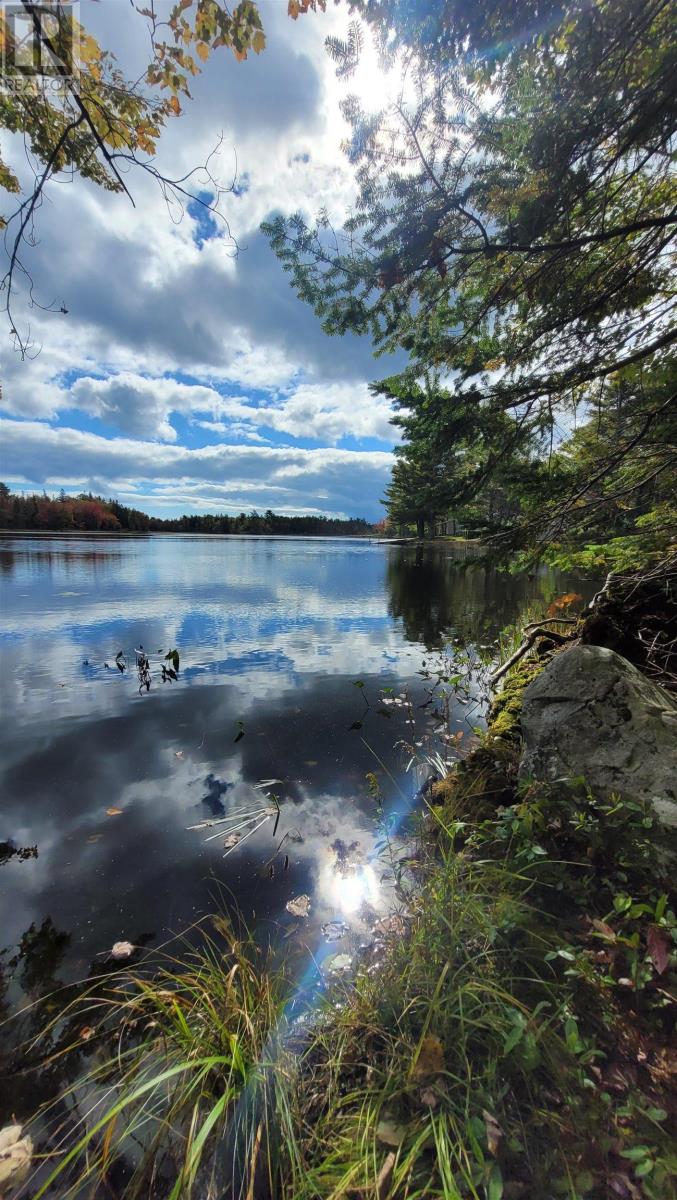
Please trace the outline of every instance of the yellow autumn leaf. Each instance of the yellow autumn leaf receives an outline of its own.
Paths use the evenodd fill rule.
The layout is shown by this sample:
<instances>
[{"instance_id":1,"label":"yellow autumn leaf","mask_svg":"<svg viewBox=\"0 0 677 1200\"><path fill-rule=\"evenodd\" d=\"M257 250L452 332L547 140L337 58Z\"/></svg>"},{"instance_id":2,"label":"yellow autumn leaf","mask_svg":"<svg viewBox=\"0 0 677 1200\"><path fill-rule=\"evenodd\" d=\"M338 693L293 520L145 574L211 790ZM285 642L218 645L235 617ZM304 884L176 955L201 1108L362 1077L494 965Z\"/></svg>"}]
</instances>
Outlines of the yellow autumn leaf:
<instances>
[{"instance_id":1,"label":"yellow autumn leaf","mask_svg":"<svg viewBox=\"0 0 677 1200\"><path fill-rule=\"evenodd\" d=\"M205 41L198 41L196 44L196 50L198 55L203 62L205 62L209 56L209 48Z\"/></svg>"},{"instance_id":2,"label":"yellow autumn leaf","mask_svg":"<svg viewBox=\"0 0 677 1200\"><path fill-rule=\"evenodd\" d=\"M86 63L90 63L99 62L101 58L101 50L97 42L91 35L86 34L83 29L79 47L81 60Z\"/></svg>"},{"instance_id":3,"label":"yellow autumn leaf","mask_svg":"<svg viewBox=\"0 0 677 1200\"><path fill-rule=\"evenodd\" d=\"M266 40L263 31L257 31L252 38L252 47L255 53L258 54L264 50L266 44Z\"/></svg>"}]
</instances>

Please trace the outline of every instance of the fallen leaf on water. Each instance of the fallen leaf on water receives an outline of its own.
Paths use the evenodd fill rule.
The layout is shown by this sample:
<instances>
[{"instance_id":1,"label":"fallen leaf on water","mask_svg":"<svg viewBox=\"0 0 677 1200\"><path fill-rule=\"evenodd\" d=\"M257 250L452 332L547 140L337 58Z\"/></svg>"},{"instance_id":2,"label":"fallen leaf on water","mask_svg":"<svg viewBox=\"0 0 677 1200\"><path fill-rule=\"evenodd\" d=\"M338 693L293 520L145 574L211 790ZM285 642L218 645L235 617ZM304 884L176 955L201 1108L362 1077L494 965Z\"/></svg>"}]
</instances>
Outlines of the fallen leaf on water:
<instances>
[{"instance_id":1,"label":"fallen leaf on water","mask_svg":"<svg viewBox=\"0 0 677 1200\"><path fill-rule=\"evenodd\" d=\"M13 1186L21 1182L27 1173L30 1164L33 1151L32 1139L28 1136L22 1138L22 1125L9 1125L0 1130L0 1185L9 1184Z\"/></svg>"},{"instance_id":2,"label":"fallen leaf on water","mask_svg":"<svg viewBox=\"0 0 677 1200\"><path fill-rule=\"evenodd\" d=\"M376 1136L377 1140L386 1145L393 1147L399 1147L404 1139L406 1132L406 1127L397 1124L390 1119L382 1119L379 1123L376 1129Z\"/></svg>"},{"instance_id":3,"label":"fallen leaf on water","mask_svg":"<svg viewBox=\"0 0 677 1200\"><path fill-rule=\"evenodd\" d=\"M498 1150L503 1131L495 1117L486 1110L483 1110L483 1115L489 1152L495 1156Z\"/></svg>"},{"instance_id":4,"label":"fallen leaf on water","mask_svg":"<svg viewBox=\"0 0 677 1200\"><path fill-rule=\"evenodd\" d=\"M87 839L87 843L94 843L99 842L97 841L101 839L102 835L101 833L90 835Z\"/></svg>"},{"instance_id":5,"label":"fallen leaf on water","mask_svg":"<svg viewBox=\"0 0 677 1200\"><path fill-rule=\"evenodd\" d=\"M224 840L223 844L225 848L232 848L237 845L241 838L240 834L235 832L228 835Z\"/></svg>"},{"instance_id":6,"label":"fallen leaf on water","mask_svg":"<svg viewBox=\"0 0 677 1200\"><path fill-rule=\"evenodd\" d=\"M310 907L310 896L303 894L288 901L285 907L290 914L296 917L307 917Z\"/></svg>"},{"instance_id":7,"label":"fallen leaf on water","mask_svg":"<svg viewBox=\"0 0 677 1200\"><path fill-rule=\"evenodd\" d=\"M110 807L106 809L106 815L111 816L121 815L123 810L119 808L115 807Z\"/></svg>"},{"instance_id":8,"label":"fallen leaf on water","mask_svg":"<svg viewBox=\"0 0 677 1200\"><path fill-rule=\"evenodd\" d=\"M415 1063L412 1074L414 1079L419 1080L431 1079L445 1070L444 1050L440 1039L434 1035L429 1035L423 1038L418 1056Z\"/></svg>"},{"instance_id":9,"label":"fallen leaf on water","mask_svg":"<svg viewBox=\"0 0 677 1200\"><path fill-rule=\"evenodd\" d=\"M111 949L110 954L114 959L119 960L127 958L131 956L135 949L134 945L128 941L119 941L114 943Z\"/></svg>"},{"instance_id":10,"label":"fallen leaf on water","mask_svg":"<svg viewBox=\"0 0 677 1200\"><path fill-rule=\"evenodd\" d=\"M348 954L337 954L328 962L327 967L330 972L335 973L342 973L348 970L352 964L352 957Z\"/></svg>"},{"instance_id":11,"label":"fallen leaf on water","mask_svg":"<svg viewBox=\"0 0 677 1200\"><path fill-rule=\"evenodd\" d=\"M333 920L322 925L321 930L322 934L327 941L333 941L341 939L349 930L349 926L345 922L338 920Z\"/></svg>"},{"instance_id":12,"label":"fallen leaf on water","mask_svg":"<svg viewBox=\"0 0 677 1200\"><path fill-rule=\"evenodd\" d=\"M180 750L174 752L176 758L179 759L183 759L184 757L184 751Z\"/></svg>"},{"instance_id":13,"label":"fallen leaf on water","mask_svg":"<svg viewBox=\"0 0 677 1200\"><path fill-rule=\"evenodd\" d=\"M95 1032L94 1028L90 1026L84 1026L79 1033L81 1040L85 1041L89 1041Z\"/></svg>"}]
</instances>

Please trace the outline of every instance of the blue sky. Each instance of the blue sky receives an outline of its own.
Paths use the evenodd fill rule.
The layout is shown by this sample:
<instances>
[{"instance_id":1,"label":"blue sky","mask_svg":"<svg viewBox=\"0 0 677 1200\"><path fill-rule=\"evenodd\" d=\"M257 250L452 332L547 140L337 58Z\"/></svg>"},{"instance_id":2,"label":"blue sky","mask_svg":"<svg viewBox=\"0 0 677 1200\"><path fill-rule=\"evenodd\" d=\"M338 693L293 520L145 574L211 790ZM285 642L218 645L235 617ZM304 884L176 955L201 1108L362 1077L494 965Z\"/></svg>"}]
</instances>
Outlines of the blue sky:
<instances>
[{"instance_id":1,"label":"blue sky","mask_svg":"<svg viewBox=\"0 0 677 1200\"><path fill-rule=\"evenodd\" d=\"M350 210L355 184L339 146L346 131L338 106L347 89L337 81L323 45L327 33L343 33L349 14L339 9L290 22L283 0L263 0L260 7L269 42L264 54L239 64L225 52L214 54L192 88L194 99L165 132L157 162L163 171L176 177L203 161L222 137L214 168L222 182L237 181L220 205L229 226L192 204L178 221L151 179L139 171L128 178L136 206L80 180L54 183L37 219L38 245L25 256L39 300L67 307L68 315L24 307L16 313L40 352L24 361L12 351L4 328L0 476L16 489L93 490L156 514L259 509L380 517L396 438L387 401L370 395L367 384L392 372L396 362L374 358L367 338L328 339L311 310L297 299L258 226L274 213L300 210L312 219L323 205L338 226ZM138 17L131 7L83 1L81 21L116 53L122 68L134 78L144 67ZM351 86L368 102L382 92L369 61ZM29 170L20 138L7 147L7 157L24 177Z\"/></svg>"}]
</instances>

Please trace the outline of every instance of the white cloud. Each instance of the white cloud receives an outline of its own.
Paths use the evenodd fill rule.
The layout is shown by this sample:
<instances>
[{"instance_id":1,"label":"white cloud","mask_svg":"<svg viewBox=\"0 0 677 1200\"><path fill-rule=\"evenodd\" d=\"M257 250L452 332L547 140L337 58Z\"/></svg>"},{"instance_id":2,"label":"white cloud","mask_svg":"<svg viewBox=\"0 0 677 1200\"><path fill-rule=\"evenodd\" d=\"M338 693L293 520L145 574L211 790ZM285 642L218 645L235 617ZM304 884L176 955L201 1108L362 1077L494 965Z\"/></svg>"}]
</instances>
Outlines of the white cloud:
<instances>
[{"instance_id":1,"label":"white cloud","mask_svg":"<svg viewBox=\"0 0 677 1200\"><path fill-rule=\"evenodd\" d=\"M312 511L379 516L379 501L393 462L390 453L381 451L356 451L327 447L313 449L251 445L215 445L192 449L174 444L166 445L120 437L111 439L70 428L54 428L42 422L24 422L7 419L0 420L0 472L7 481L57 488L66 479L72 486L110 494L122 493L127 503L159 485L158 497L190 497L194 508L206 507L235 512L252 505L289 512ZM203 491L205 483L213 490Z\"/></svg>"},{"instance_id":2,"label":"white cloud","mask_svg":"<svg viewBox=\"0 0 677 1200\"><path fill-rule=\"evenodd\" d=\"M68 411L68 425L78 426L78 413L102 420L122 437L105 443L107 451L75 441L59 470L62 476L74 475L68 464L76 457L78 477L103 480L129 478L123 466L111 477L112 459L129 460L129 438L145 441L144 459L180 449L174 414L185 417L203 434L254 443L263 450L271 432L277 440L303 438L334 447L344 439L379 439L385 446L396 441L387 401L369 395L367 382L394 369L392 360L376 365L368 338L328 339L310 308L298 300L258 225L273 212L300 209L311 217L324 205L339 225L350 207L355 185L338 147L345 128L337 106L341 92L322 44L327 33L341 31L350 16L339 9L291 22L280 0L263 0L262 13L269 39L265 54L239 65L227 54L214 54L192 88L195 99L162 138L157 166L176 177L205 158L223 133L219 177L230 180L237 152L238 175L246 190L224 197L223 212L241 250L235 259L226 232L198 247L194 239L196 223L188 214L176 225L152 179L138 172L129 178L136 205L79 180L52 186L38 216L38 245L24 255L39 299L66 305L68 316L25 310L41 353L32 361L5 354L3 410L11 416L47 420ZM90 5L85 19L133 77L143 68L138 18L114 5ZM360 513L363 493L360 461L354 456L342 463L340 497L332 483L321 503ZM25 436L24 459L37 483L55 474L44 458L37 461L34 437L24 424L11 449L14 455ZM204 480L208 459L198 460L192 453L181 463L187 479ZM22 140L8 138L7 154L14 165L26 171ZM227 394L233 388L267 393L263 402ZM254 474L241 479L244 507ZM379 468L382 488L388 470Z\"/></svg>"}]
</instances>

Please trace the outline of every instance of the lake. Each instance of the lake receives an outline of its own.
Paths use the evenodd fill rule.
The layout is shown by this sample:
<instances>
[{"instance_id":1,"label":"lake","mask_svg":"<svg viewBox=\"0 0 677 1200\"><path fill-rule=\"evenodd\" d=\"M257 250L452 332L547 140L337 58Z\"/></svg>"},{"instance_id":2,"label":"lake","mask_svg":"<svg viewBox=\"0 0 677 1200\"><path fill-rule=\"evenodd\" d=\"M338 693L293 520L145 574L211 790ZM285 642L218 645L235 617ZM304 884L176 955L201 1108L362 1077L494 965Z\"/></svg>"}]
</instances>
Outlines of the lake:
<instances>
[{"instance_id":1,"label":"lake","mask_svg":"<svg viewBox=\"0 0 677 1200\"><path fill-rule=\"evenodd\" d=\"M411 758L448 732L469 734L483 716L477 673L462 685L447 711L431 700L421 663L435 664L445 646L463 673L465 648L488 661L498 632L532 604L540 613L563 590L593 591L544 568L526 576L497 571L446 545L438 550L380 545L362 540L111 535L107 536L0 536L2 627L0 890L2 967L0 1001L6 1010L98 969L114 942L125 940L137 947L159 946L217 906L238 910L259 935L311 947L354 952L392 900L393 876L377 850L375 781L394 830L414 805L426 766L406 772ZM150 655L151 687L140 691L134 652L141 647ZM181 655L177 679L161 683L163 656L176 647ZM285 907L301 894L311 897L309 917L298 918ZM322 935L331 921L349 928L340 944ZM235 830L241 840L224 859L226 837Z\"/></svg>"}]
</instances>

